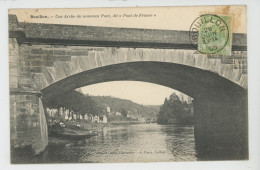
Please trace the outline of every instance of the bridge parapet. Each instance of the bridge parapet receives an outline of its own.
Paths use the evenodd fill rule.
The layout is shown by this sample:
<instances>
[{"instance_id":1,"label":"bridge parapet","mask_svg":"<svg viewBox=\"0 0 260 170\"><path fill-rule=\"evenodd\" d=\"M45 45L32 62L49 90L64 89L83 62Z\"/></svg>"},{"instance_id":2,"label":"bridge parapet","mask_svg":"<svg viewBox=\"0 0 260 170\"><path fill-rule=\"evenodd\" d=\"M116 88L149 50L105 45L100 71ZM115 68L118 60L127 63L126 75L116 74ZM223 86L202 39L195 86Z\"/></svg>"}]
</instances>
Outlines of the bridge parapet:
<instances>
[{"instance_id":1,"label":"bridge parapet","mask_svg":"<svg viewBox=\"0 0 260 170\"><path fill-rule=\"evenodd\" d=\"M31 85L34 90L39 90L62 79L87 70L108 65L126 62L143 61L174 62L172 63L182 64L215 72L220 75L247 89L247 63L246 38L246 34L233 34L233 51L231 56L207 55L201 54L196 51L189 41L189 35L187 31L159 30L115 28L80 26L27 23L19 23L15 15L9 15L9 23L10 43L18 46L20 71L24 76L21 81Z\"/></svg>"},{"instance_id":2,"label":"bridge parapet","mask_svg":"<svg viewBox=\"0 0 260 170\"><path fill-rule=\"evenodd\" d=\"M216 73L236 83L245 88L247 88L247 61L246 52L242 51L236 51L232 53L232 56L207 56L202 54L198 54L195 50L167 49L134 48L97 47L81 46L68 46L46 45L32 45L22 44L19 46L20 68L20 72L26 72L32 75L29 79L23 78L23 82L32 81L36 89L40 90L60 80L78 73L99 67L121 63L141 61L152 61L176 63L198 68Z\"/></svg>"},{"instance_id":3,"label":"bridge parapet","mask_svg":"<svg viewBox=\"0 0 260 170\"><path fill-rule=\"evenodd\" d=\"M237 84L247 90L247 67L246 34L233 34L232 47L233 51L231 56L206 55L198 53L189 41L188 31L154 30L120 28L113 28L78 26L58 25L50 24L18 23L16 16L9 15L9 47L10 51L9 56L10 89L11 131L11 137L14 141L13 143L20 145L30 143L26 136L30 139L36 151L40 151L44 149L47 144L47 127L40 95L41 90L63 79L70 77L79 73L100 67L122 63L145 61L152 61L173 63L197 68L203 70L213 72ZM20 123L17 117L20 115L26 116ZM17 135L24 133L25 137L17 137ZM30 132L37 134L33 137Z\"/></svg>"}]
</instances>

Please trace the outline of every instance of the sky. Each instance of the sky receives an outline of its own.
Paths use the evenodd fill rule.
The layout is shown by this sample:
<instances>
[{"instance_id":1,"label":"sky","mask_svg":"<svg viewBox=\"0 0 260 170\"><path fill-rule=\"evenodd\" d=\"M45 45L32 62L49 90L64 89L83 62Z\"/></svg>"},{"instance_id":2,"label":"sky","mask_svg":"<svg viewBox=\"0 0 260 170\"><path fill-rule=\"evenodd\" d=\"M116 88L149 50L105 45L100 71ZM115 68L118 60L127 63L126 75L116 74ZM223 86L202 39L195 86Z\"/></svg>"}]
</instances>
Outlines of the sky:
<instances>
[{"instance_id":1,"label":"sky","mask_svg":"<svg viewBox=\"0 0 260 170\"><path fill-rule=\"evenodd\" d=\"M163 86L151 83L142 82L134 81L112 81L114 82L110 82L100 83L83 87L80 88L83 93L86 94L97 96L111 96L123 99L126 99L131 100L136 103L146 105L162 105L166 97L169 97L174 91L177 95L182 93L180 93L180 92L170 88Z\"/></svg>"}]
</instances>

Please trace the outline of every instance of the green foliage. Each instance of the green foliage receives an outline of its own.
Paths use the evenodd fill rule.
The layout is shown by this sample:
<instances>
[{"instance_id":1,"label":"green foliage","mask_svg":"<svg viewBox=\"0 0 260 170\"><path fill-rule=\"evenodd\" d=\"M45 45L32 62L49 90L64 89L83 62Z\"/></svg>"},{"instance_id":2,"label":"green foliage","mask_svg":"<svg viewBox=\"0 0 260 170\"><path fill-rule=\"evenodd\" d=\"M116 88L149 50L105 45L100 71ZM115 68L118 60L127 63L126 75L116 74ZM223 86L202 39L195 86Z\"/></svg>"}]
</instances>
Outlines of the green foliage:
<instances>
[{"instance_id":1,"label":"green foliage","mask_svg":"<svg viewBox=\"0 0 260 170\"><path fill-rule=\"evenodd\" d=\"M127 111L123 108L121 111L122 116L127 117Z\"/></svg>"},{"instance_id":2,"label":"green foliage","mask_svg":"<svg viewBox=\"0 0 260 170\"><path fill-rule=\"evenodd\" d=\"M74 90L73 90L66 93L60 95L44 103L46 107L50 108L51 109L55 109L64 108L74 112L80 113L81 115L85 115L86 113L90 113L93 115L101 115L105 114L106 107L108 106L111 108L111 112L119 112L121 113L123 117L127 117L127 114L131 114L136 116L139 117L141 116L147 118L155 118L158 113L159 109L158 110L159 106L144 106L133 102L129 100L121 99L108 96L92 96L86 95Z\"/></svg>"},{"instance_id":3,"label":"green foliage","mask_svg":"<svg viewBox=\"0 0 260 170\"><path fill-rule=\"evenodd\" d=\"M92 99L96 101L100 105L104 107L108 106L111 108L111 112L119 112L123 115L124 113L121 112L126 112L125 115L126 117L128 113L129 114L137 116L142 116L146 118L155 118L158 113L159 109L156 108L160 106L146 106L135 103L129 100L116 98L115 97L107 96L91 96Z\"/></svg>"},{"instance_id":4,"label":"green foliage","mask_svg":"<svg viewBox=\"0 0 260 170\"><path fill-rule=\"evenodd\" d=\"M159 113L157 116L157 123L160 124L191 124L193 120L193 116L191 112L191 109L192 105L185 102L180 101L179 97L174 93L172 93L169 98L170 99L165 98L164 104L160 107Z\"/></svg>"},{"instance_id":5,"label":"green foliage","mask_svg":"<svg viewBox=\"0 0 260 170\"><path fill-rule=\"evenodd\" d=\"M80 113L81 115L85 115L86 113L90 113L93 115L101 115L102 113L102 109L97 103L97 102L92 99L91 96L85 95L81 93L74 90L70 90L72 91L67 92L56 97L44 103L46 107L53 109L58 109L62 107L66 109L72 110L74 112Z\"/></svg>"}]
</instances>

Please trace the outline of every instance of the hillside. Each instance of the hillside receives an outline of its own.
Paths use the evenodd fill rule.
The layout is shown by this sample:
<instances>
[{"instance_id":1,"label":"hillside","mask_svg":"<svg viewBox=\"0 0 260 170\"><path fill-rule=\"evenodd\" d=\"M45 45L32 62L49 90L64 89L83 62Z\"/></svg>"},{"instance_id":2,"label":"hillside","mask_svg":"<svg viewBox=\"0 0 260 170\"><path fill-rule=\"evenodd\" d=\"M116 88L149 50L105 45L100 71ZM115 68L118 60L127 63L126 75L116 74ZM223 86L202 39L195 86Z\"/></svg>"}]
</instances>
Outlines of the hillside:
<instances>
[{"instance_id":1,"label":"hillside","mask_svg":"<svg viewBox=\"0 0 260 170\"><path fill-rule=\"evenodd\" d=\"M154 110L155 110L158 114L161 106L162 105L143 105L146 107L150 108Z\"/></svg>"},{"instance_id":2,"label":"hillside","mask_svg":"<svg viewBox=\"0 0 260 170\"><path fill-rule=\"evenodd\" d=\"M130 114L134 115L138 117L143 116L141 117L150 118L155 118L159 111L159 106L146 106L135 103L129 100L117 98L109 96L91 96L91 98L97 102L100 105L104 107L109 106L111 110L111 112L121 112L123 108L124 109Z\"/></svg>"}]
</instances>

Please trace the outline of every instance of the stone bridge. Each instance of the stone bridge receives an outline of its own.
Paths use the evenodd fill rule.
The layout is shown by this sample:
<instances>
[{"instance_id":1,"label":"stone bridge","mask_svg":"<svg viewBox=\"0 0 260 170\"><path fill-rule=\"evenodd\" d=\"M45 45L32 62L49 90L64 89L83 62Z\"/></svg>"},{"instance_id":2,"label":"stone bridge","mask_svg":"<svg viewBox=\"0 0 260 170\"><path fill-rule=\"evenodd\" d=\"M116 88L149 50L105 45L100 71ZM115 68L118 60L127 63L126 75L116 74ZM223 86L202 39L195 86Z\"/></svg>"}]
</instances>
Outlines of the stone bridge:
<instances>
[{"instance_id":1,"label":"stone bridge","mask_svg":"<svg viewBox=\"0 0 260 170\"><path fill-rule=\"evenodd\" d=\"M246 34L233 34L232 47L232 56L205 55L198 53L189 40L189 33L185 31L114 28L28 23L19 23L15 15L9 15L9 39L10 99L11 131L11 146L17 146L32 145L36 153L43 151L48 143L47 126L42 102L67 91L84 86L101 82L120 80L127 80L144 81L167 86L180 91L194 98L195 132L195 136L199 153L208 157L210 151L221 153L216 159L246 159L248 154L247 141L247 57Z\"/></svg>"}]
</instances>

